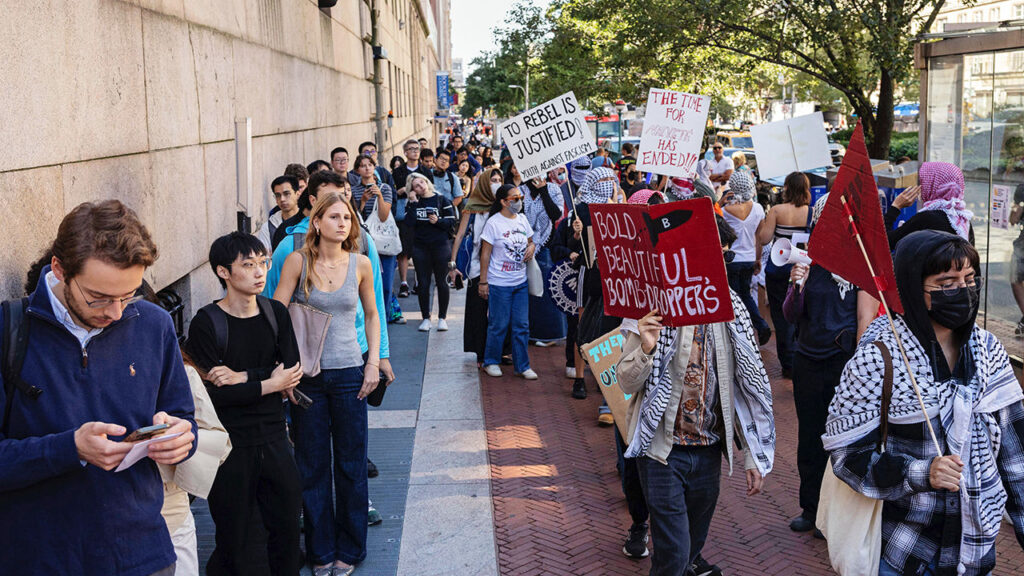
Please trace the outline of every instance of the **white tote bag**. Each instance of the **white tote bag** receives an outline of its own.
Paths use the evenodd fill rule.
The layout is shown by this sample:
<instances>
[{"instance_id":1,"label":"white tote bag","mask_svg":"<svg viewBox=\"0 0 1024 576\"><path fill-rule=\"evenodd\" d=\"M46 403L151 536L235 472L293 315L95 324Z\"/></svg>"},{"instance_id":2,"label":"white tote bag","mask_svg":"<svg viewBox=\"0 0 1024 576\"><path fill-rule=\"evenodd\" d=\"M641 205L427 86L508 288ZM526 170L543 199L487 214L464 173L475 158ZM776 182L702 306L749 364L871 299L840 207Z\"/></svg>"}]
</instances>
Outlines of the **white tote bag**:
<instances>
[{"instance_id":1,"label":"white tote bag","mask_svg":"<svg viewBox=\"0 0 1024 576\"><path fill-rule=\"evenodd\" d=\"M544 285L542 272L535 257L529 260L526 267L528 286L528 295L536 297L541 297L544 293Z\"/></svg>"},{"instance_id":2,"label":"white tote bag","mask_svg":"<svg viewBox=\"0 0 1024 576\"><path fill-rule=\"evenodd\" d=\"M385 256L393 256L402 253L402 246L399 229L394 219L394 215L389 212L386 220L382 222L379 218L379 198L374 204L371 213L364 223L369 231L373 239L379 254Z\"/></svg>"}]
</instances>

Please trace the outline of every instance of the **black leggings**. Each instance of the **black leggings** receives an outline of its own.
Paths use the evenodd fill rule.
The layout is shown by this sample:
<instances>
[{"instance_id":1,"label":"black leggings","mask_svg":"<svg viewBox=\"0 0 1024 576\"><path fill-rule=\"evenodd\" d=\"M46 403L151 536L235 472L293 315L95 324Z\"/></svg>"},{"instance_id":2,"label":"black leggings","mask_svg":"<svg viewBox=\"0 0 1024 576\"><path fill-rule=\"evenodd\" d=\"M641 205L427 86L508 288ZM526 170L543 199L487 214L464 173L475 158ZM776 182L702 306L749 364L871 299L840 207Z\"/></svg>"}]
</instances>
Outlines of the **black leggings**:
<instances>
[{"instance_id":1,"label":"black leggings","mask_svg":"<svg viewBox=\"0 0 1024 576\"><path fill-rule=\"evenodd\" d=\"M449 301L449 289L446 280L448 270L447 266L451 256L451 245L446 241L435 245L414 243L413 254L413 259L416 272L417 288L417 294L423 319L430 319L431 295L430 285L432 276L437 286L438 303L439 307L438 316L441 320L446 318Z\"/></svg>"}]
</instances>

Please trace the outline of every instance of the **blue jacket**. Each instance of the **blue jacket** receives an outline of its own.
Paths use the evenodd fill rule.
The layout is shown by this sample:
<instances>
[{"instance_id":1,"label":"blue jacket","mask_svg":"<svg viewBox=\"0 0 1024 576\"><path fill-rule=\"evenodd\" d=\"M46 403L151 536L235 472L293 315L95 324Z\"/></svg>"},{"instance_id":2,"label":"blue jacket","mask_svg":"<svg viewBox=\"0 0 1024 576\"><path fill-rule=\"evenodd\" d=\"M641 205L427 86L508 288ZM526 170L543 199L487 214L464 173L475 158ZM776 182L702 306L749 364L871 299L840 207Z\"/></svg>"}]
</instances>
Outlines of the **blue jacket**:
<instances>
[{"instance_id":1,"label":"blue jacket","mask_svg":"<svg viewBox=\"0 0 1024 576\"><path fill-rule=\"evenodd\" d=\"M267 275L265 287L262 294L271 299L280 281L280 275L287 257L295 250L293 234L306 233L309 227L309 221L308 216L287 230L287 234L274 251L272 258L273 264ZM368 242L368 256L371 262L374 275L374 287L376 306L378 311L381 329L380 344L380 358L389 358L389 340L387 326L386 308L384 306L380 258L371 236L363 229L360 237ZM355 326L357 333L357 340L364 355L369 351L365 332L365 317L361 305L357 309Z\"/></svg>"},{"instance_id":2,"label":"blue jacket","mask_svg":"<svg viewBox=\"0 0 1024 576\"><path fill-rule=\"evenodd\" d=\"M106 471L80 462L73 435L84 422L97 421L122 425L130 431L152 424L153 415L160 411L191 421L195 433L193 400L171 317L158 306L144 301L127 306L120 319L91 339L83 352L80 343L54 315L45 285L46 267L30 299L25 319L29 322L29 343L22 374L23 380L42 389L42 394L31 400L16 389L9 400L0 385L0 420L8 402L12 402L10 421L3 423L8 432L0 441L0 572L23 575L147 576L174 563L176 558L161 511L163 500L163 484L155 462L146 458L123 472Z\"/></svg>"}]
</instances>

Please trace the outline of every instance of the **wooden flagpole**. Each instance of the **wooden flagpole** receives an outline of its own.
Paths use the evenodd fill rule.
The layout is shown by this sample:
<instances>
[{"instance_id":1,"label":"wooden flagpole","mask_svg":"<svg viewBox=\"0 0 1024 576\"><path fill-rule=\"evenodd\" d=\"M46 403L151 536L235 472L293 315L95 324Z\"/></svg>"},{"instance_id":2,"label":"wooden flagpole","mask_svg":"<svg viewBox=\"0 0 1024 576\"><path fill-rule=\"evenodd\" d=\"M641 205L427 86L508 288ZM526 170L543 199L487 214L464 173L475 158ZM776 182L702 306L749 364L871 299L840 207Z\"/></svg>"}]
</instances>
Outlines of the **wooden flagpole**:
<instances>
[{"instance_id":1,"label":"wooden flagpole","mask_svg":"<svg viewBox=\"0 0 1024 576\"><path fill-rule=\"evenodd\" d=\"M884 292L878 282L876 275L860 234L846 200L845 195L840 196L844 211L853 230L853 234L868 267L870 275L876 282L882 304L892 331L896 339L900 354L906 367L916 396L925 418L925 422L938 456L943 455L935 433L927 413L920 390L903 345L902 340L896 328L891 311L886 301Z\"/></svg>"}]
</instances>

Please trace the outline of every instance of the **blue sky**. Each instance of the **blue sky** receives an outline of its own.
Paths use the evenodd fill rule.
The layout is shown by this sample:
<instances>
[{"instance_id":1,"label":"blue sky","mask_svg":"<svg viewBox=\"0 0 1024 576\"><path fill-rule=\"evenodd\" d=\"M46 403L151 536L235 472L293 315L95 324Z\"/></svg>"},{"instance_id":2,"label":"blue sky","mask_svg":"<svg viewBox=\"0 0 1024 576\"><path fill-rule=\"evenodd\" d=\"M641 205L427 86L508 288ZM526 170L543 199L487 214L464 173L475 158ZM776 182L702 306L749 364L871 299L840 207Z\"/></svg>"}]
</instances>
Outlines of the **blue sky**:
<instances>
[{"instance_id":1,"label":"blue sky","mask_svg":"<svg viewBox=\"0 0 1024 576\"><path fill-rule=\"evenodd\" d=\"M496 49L496 44L492 35L492 29L502 23L510 8L515 4L517 0L451 0L453 57L463 57L466 67L466 76L471 71L467 68L471 60L485 51ZM544 8L550 4L550 0L533 0L534 4Z\"/></svg>"}]
</instances>

